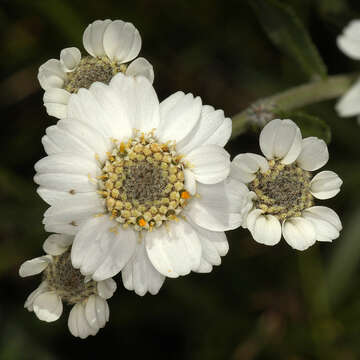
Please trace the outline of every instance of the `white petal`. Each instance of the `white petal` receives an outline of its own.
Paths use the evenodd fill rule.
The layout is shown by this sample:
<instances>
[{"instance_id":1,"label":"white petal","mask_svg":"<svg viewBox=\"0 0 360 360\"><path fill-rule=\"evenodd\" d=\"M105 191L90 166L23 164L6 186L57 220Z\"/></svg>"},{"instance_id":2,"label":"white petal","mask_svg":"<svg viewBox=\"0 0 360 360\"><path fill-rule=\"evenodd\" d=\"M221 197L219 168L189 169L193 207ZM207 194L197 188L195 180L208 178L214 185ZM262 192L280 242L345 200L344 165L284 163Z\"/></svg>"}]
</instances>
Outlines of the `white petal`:
<instances>
[{"instance_id":1,"label":"white petal","mask_svg":"<svg viewBox=\"0 0 360 360\"><path fill-rule=\"evenodd\" d=\"M82 338L83 339L91 335L95 335L98 330L91 327L86 318L85 313L85 308L82 303L77 303L79 304L74 305L71 310L69 315L68 322L68 326L70 331L73 336Z\"/></svg>"},{"instance_id":2,"label":"white petal","mask_svg":"<svg viewBox=\"0 0 360 360\"><path fill-rule=\"evenodd\" d=\"M300 130L294 122L288 119L282 120L276 119L269 122L262 130L260 136L260 147L265 156L269 159L279 158L283 164L289 164L295 161L301 151L301 147L302 139Z\"/></svg>"},{"instance_id":3,"label":"white petal","mask_svg":"<svg viewBox=\"0 0 360 360\"><path fill-rule=\"evenodd\" d=\"M248 228L250 232L253 232L255 229L255 224L258 217L262 215L264 211L260 209L256 208L253 208L248 214L246 218L246 228Z\"/></svg>"},{"instance_id":4,"label":"white petal","mask_svg":"<svg viewBox=\"0 0 360 360\"><path fill-rule=\"evenodd\" d=\"M161 121L157 133L160 140L164 142L171 140L176 141L180 149L182 146L181 141L187 137L190 134L197 124L199 120L202 107L202 103L200 97L194 98L191 93L185 95L183 92L176 92L160 103L160 111Z\"/></svg>"},{"instance_id":5,"label":"white petal","mask_svg":"<svg viewBox=\"0 0 360 360\"><path fill-rule=\"evenodd\" d=\"M328 199L334 197L338 193L343 182L340 178L335 172L331 171L322 171L313 177L310 184L310 189L313 196L319 199Z\"/></svg>"},{"instance_id":6,"label":"white petal","mask_svg":"<svg viewBox=\"0 0 360 360\"><path fill-rule=\"evenodd\" d=\"M197 233L191 225L185 221L180 220L177 222L173 222L169 224L168 229L164 226L156 229L146 235L145 242L147 253L152 264L159 272L165 276L172 277L176 277L189 274L191 270L195 270L199 267L201 258L201 245Z\"/></svg>"},{"instance_id":7,"label":"white petal","mask_svg":"<svg viewBox=\"0 0 360 360\"><path fill-rule=\"evenodd\" d=\"M109 319L109 307L107 301L98 296L96 296L95 299L96 310L97 314L98 322L101 328L105 326L106 323Z\"/></svg>"},{"instance_id":8,"label":"white petal","mask_svg":"<svg viewBox=\"0 0 360 360\"><path fill-rule=\"evenodd\" d=\"M227 142L231 133L231 120L224 117L224 112L221 110L215 110L212 106L204 105L201 110L200 118L196 126L193 130L182 143L182 146L177 146L178 151L185 154L200 146L207 144L215 144L223 147ZM214 136L218 131L220 131L218 135Z\"/></svg>"},{"instance_id":9,"label":"white petal","mask_svg":"<svg viewBox=\"0 0 360 360\"><path fill-rule=\"evenodd\" d=\"M204 264L216 265L220 265L221 261L221 256L225 256L229 249L229 245L226 236L224 232L219 232L211 231L204 229L192 222L190 223L195 229L200 240L202 251L201 257L205 261L201 262L199 268L194 271L199 272L210 272L205 270L210 268L207 266ZM205 265L205 269L203 268Z\"/></svg>"},{"instance_id":10,"label":"white petal","mask_svg":"<svg viewBox=\"0 0 360 360\"><path fill-rule=\"evenodd\" d=\"M63 120L59 121L57 126L51 126L46 129L46 133L49 140L50 139L52 144L51 147L52 153L63 152L71 153L86 157L90 160L95 161L95 156L94 149L97 143L92 144L92 140L94 140L95 136L90 136L90 132L84 130L83 124L79 125L79 122L74 122L73 126L67 128L68 121ZM83 128L84 134L82 137L78 135L79 131L78 128ZM87 139L84 138L84 135L89 135ZM112 148L107 147L107 151Z\"/></svg>"},{"instance_id":11,"label":"white petal","mask_svg":"<svg viewBox=\"0 0 360 360\"><path fill-rule=\"evenodd\" d=\"M25 308L29 311L33 311L33 303L36 297L41 294L49 291L47 282L46 281L42 281L40 285L32 292L30 294L27 298L25 302L24 307Z\"/></svg>"},{"instance_id":12,"label":"white petal","mask_svg":"<svg viewBox=\"0 0 360 360\"><path fill-rule=\"evenodd\" d=\"M42 65L40 66L38 74L38 79L41 86L45 91L51 88L62 88L67 75L65 73L62 68L59 60L54 59L50 59Z\"/></svg>"},{"instance_id":13,"label":"white petal","mask_svg":"<svg viewBox=\"0 0 360 360\"><path fill-rule=\"evenodd\" d=\"M95 216L104 212L104 208L103 201L98 194L94 193L85 193L81 194L75 195L73 197L55 204L46 210L44 214L44 224L59 223L69 223L74 222L76 223L80 220L85 220L91 217Z\"/></svg>"},{"instance_id":14,"label":"white petal","mask_svg":"<svg viewBox=\"0 0 360 360\"><path fill-rule=\"evenodd\" d=\"M104 299L108 299L111 298L116 290L117 286L115 281L111 278L104 280L97 283L97 291L99 295L100 296Z\"/></svg>"},{"instance_id":15,"label":"white petal","mask_svg":"<svg viewBox=\"0 0 360 360\"><path fill-rule=\"evenodd\" d=\"M160 118L159 103L156 92L149 81L145 78L141 76L139 77L132 77L126 76L120 73L113 77L110 83L110 87L116 91L118 105L126 114L130 125L134 128L144 132L148 132L159 126Z\"/></svg>"},{"instance_id":16,"label":"white petal","mask_svg":"<svg viewBox=\"0 0 360 360\"><path fill-rule=\"evenodd\" d=\"M59 152L61 152L61 148L52 140L46 135L42 137L41 141L44 147L45 152L49 155Z\"/></svg>"},{"instance_id":17,"label":"white petal","mask_svg":"<svg viewBox=\"0 0 360 360\"><path fill-rule=\"evenodd\" d=\"M140 57L131 62L126 71L126 75L135 77L138 76L143 76L149 80L151 84L153 83L154 79L154 73L153 66L144 58Z\"/></svg>"},{"instance_id":18,"label":"white petal","mask_svg":"<svg viewBox=\"0 0 360 360\"><path fill-rule=\"evenodd\" d=\"M75 120L80 120L81 122L86 124L96 131L104 136L109 138L114 136L112 129L112 125L114 120L107 117L103 108L99 104L91 90L94 84L98 83L94 83L89 89L81 88L76 94L72 94L69 100L67 111L68 117Z\"/></svg>"},{"instance_id":19,"label":"white petal","mask_svg":"<svg viewBox=\"0 0 360 360\"><path fill-rule=\"evenodd\" d=\"M106 318L106 309L108 306L107 301L102 298L95 295L91 295L88 299L85 306L85 316L88 323L93 329L98 330L104 327L107 321Z\"/></svg>"},{"instance_id":20,"label":"white petal","mask_svg":"<svg viewBox=\"0 0 360 360\"><path fill-rule=\"evenodd\" d=\"M302 215L306 219L310 221L313 225L315 229L316 233L316 239L319 241L331 241L339 237L339 232L342 228L341 222L336 212L331 209L327 207L319 206L315 206L305 210Z\"/></svg>"},{"instance_id":21,"label":"white petal","mask_svg":"<svg viewBox=\"0 0 360 360\"><path fill-rule=\"evenodd\" d=\"M25 277L35 275L41 273L48 265L52 260L52 257L47 255L48 256L43 256L32 259L25 262L21 265L19 270L19 274L21 277Z\"/></svg>"},{"instance_id":22,"label":"white petal","mask_svg":"<svg viewBox=\"0 0 360 360\"><path fill-rule=\"evenodd\" d=\"M271 215L259 214L254 219L254 216L259 209L253 211L249 214L248 219L249 219L247 223L250 231L255 241L262 244L270 246L276 245L280 241L281 237L281 225L279 221L275 216ZM251 226L249 226L250 222Z\"/></svg>"},{"instance_id":23,"label":"white petal","mask_svg":"<svg viewBox=\"0 0 360 360\"><path fill-rule=\"evenodd\" d=\"M100 57L106 54L103 45L104 33L108 26L112 21L108 19L106 20L97 20L92 23L88 25L83 35L83 43L84 47L88 53L94 57Z\"/></svg>"},{"instance_id":24,"label":"white petal","mask_svg":"<svg viewBox=\"0 0 360 360\"><path fill-rule=\"evenodd\" d=\"M156 295L159 291L163 283L164 283L165 277L156 270L150 261L145 248L145 241L137 242L136 250L134 255L127 264L122 271L122 280L124 285L126 289L135 291L135 293L141 296L145 295L149 291L152 295Z\"/></svg>"},{"instance_id":25,"label":"white petal","mask_svg":"<svg viewBox=\"0 0 360 360\"><path fill-rule=\"evenodd\" d=\"M53 103L44 103L44 105L48 114L48 115L53 116L59 119L64 118L67 116L67 106L63 104Z\"/></svg>"},{"instance_id":26,"label":"white petal","mask_svg":"<svg viewBox=\"0 0 360 360\"><path fill-rule=\"evenodd\" d=\"M293 248L297 250L305 250L314 244L316 240L316 233L314 227L310 221L301 217L294 217L288 219L284 221L282 227L282 231L284 238L289 245Z\"/></svg>"},{"instance_id":27,"label":"white petal","mask_svg":"<svg viewBox=\"0 0 360 360\"><path fill-rule=\"evenodd\" d=\"M188 205L184 210L184 215L189 217L198 225L206 229L214 231L224 231L234 229L240 226L248 212L252 206L252 198L251 194L245 185L234 180L228 180L214 185L206 185L199 183L197 191L200 197L192 198Z\"/></svg>"},{"instance_id":28,"label":"white petal","mask_svg":"<svg viewBox=\"0 0 360 360\"><path fill-rule=\"evenodd\" d=\"M358 115L360 114L360 81L358 80L340 99L337 103L336 105L336 109L339 115L343 117L348 117Z\"/></svg>"},{"instance_id":29,"label":"white petal","mask_svg":"<svg viewBox=\"0 0 360 360\"><path fill-rule=\"evenodd\" d=\"M93 274L93 280L100 281L109 278L117 274L126 264L132 256L135 250L136 242L136 233L132 230L125 230L120 227L116 227L116 222L110 220L108 216L101 216L103 217L92 218L82 225L74 240L71 256L74 268L80 268L80 271L85 275Z\"/></svg>"},{"instance_id":30,"label":"white petal","mask_svg":"<svg viewBox=\"0 0 360 360\"><path fill-rule=\"evenodd\" d=\"M189 169L185 169L183 170L184 174L184 184L185 188L191 195L195 195L197 187L196 186L196 179L194 173Z\"/></svg>"},{"instance_id":31,"label":"white petal","mask_svg":"<svg viewBox=\"0 0 360 360\"><path fill-rule=\"evenodd\" d=\"M190 168L194 174L196 180L202 183L207 184L212 184L217 183L225 179L228 175L230 171L230 156L228 152L221 147L217 145L212 145L208 144L210 145L205 145L193 150L185 156L185 161L190 162Z\"/></svg>"},{"instance_id":32,"label":"white petal","mask_svg":"<svg viewBox=\"0 0 360 360\"><path fill-rule=\"evenodd\" d=\"M256 154L248 153L243 153L245 154L240 154L236 156L233 160L231 164L231 169L230 176L237 180L238 180L244 183L248 183L252 181L255 177L255 173L260 170L262 172L266 172L269 168L268 161L262 156Z\"/></svg>"},{"instance_id":33,"label":"white petal","mask_svg":"<svg viewBox=\"0 0 360 360\"><path fill-rule=\"evenodd\" d=\"M37 191L39 195L47 204L52 205L53 205L60 201L66 200L72 197L72 193L68 192L60 191L49 189L43 187L39 187L38 186Z\"/></svg>"},{"instance_id":34,"label":"white petal","mask_svg":"<svg viewBox=\"0 0 360 360\"><path fill-rule=\"evenodd\" d=\"M62 300L55 292L51 291L49 292L45 292L39 295L34 299L33 306L34 311L38 318L43 321L50 322L56 321L61 315L63 310Z\"/></svg>"},{"instance_id":35,"label":"white petal","mask_svg":"<svg viewBox=\"0 0 360 360\"><path fill-rule=\"evenodd\" d=\"M225 146L228 141L230 138L232 130L232 120L229 118L225 118L224 121L219 127L207 140L204 144L216 144L220 146Z\"/></svg>"},{"instance_id":36,"label":"white petal","mask_svg":"<svg viewBox=\"0 0 360 360\"><path fill-rule=\"evenodd\" d=\"M141 38L139 33L132 23L124 22L120 20L116 20L109 24L104 32L103 43L104 49L106 54L111 60L116 61L122 63L128 62L134 59L139 54L141 47Z\"/></svg>"},{"instance_id":37,"label":"white petal","mask_svg":"<svg viewBox=\"0 0 360 360\"><path fill-rule=\"evenodd\" d=\"M78 337L79 331L78 332L77 319L77 312L79 307L82 307L82 304L78 303L79 304L74 305L70 311L68 319L68 327L70 332L73 336Z\"/></svg>"},{"instance_id":38,"label":"white petal","mask_svg":"<svg viewBox=\"0 0 360 360\"><path fill-rule=\"evenodd\" d=\"M87 175L52 173L46 173L44 174L39 174L35 175L34 180L36 184L46 187L46 188L60 191L91 192L97 192L97 183L93 180L94 178L86 176Z\"/></svg>"},{"instance_id":39,"label":"white petal","mask_svg":"<svg viewBox=\"0 0 360 360\"><path fill-rule=\"evenodd\" d=\"M48 225L45 221L44 223L44 227L45 231L50 232L57 233L61 233L72 236L76 234L78 231L80 227L85 221L84 220L74 223L70 223L58 221L59 222L50 222Z\"/></svg>"},{"instance_id":40,"label":"white petal","mask_svg":"<svg viewBox=\"0 0 360 360\"><path fill-rule=\"evenodd\" d=\"M301 168L308 171L314 171L320 168L326 164L329 158L329 155L326 143L323 140L316 137L309 137L302 140L302 149L297 161Z\"/></svg>"},{"instance_id":41,"label":"white petal","mask_svg":"<svg viewBox=\"0 0 360 360\"><path fill-rule=\"evenodd\" d=\"M355 60L360 60L360 20L353 20L345 27L341 35L337 37L337 45L346 55Z\"/></svg>"},{"instance_id":42,"label":"white petal","mask_svg":"<svg viewBox=\"0 0 360 360\"><path fill-rule=\"evenodd\" d=\"M67 105L68 102L71 95L69 92L63 89L57 88L51 88L47 90L46 90L44 94L43 99L44 103L53 103Z\"/></svg>"},{"instance_id":43,"label":"white petal","mask_svg":"<svg viewBox=\"0 0 360 360\"><path fill-rule=\"evenodd\" d=\"M203 258L201 258L201 261L199 267L196 271L196 272L201 273L210 273L212 271L213 267L212 265Z\"/></svg>"},{"instance_id":44,"label":"white petal","mask_svg":"<svg viewBox=\"0 0 360 360\"><path fill-rule=\"evenodd\" d=\"M101 170L98 164L93 160L88 160L87 158L69 153L57 153L59 154L54 154L41 159L35 165L35 170L39 173L64 174L80 174L85 175L92 174L93 176L97 176L101 175Z\"/></svg>"},{"instance_id":45,"label":"white petal","mask_svg":"<svg viewBox=\"0 0 360 360\"><path fill-rule=\"evenodd\" d=\"M78 146L78 150L79 154L87 157L93 160L97 158L102 162L106 159L106 153L112 149L112 144L110 138L106 138L97 131L89 126L89 125L78 120L74 121L74 119L68 119L64 120L60 120L57 124L58 130L65 132L67 138L72 137L78 141L82 145ZM66 151L70 150L64 149Z\"/></svg>"},{"instance_id":46,"label":"white petal","mask_svg":"<svg viewBox=\"0 0 360 360\"><path fill-rule=\"evenodd\" d=\"M132 117L131 113L135 111L131 106L135 106L136 99L134 99L134 104L129 106L126 102L127 99L121 99L119 93L113 88L98 81L91 86L90 91L98 105L98 106L102 113L103 121L106 126L106 131L111 134L111 138L114 138L118 140L124 140L132 135L134 126L131 122ZM130 83L128 96L131 96L131 92L135 85Z\"/></svg>"},{"instance_id":47,"label":"white petal","mask_svg":"<svg viewBox=\"0 0 360 360\"><path fill-rule=\"evenodd\" d=\"M71 236L66 235L62 234L51 234L45 241L43 245L43 250L48 254L53 256L57 256L63 254L69 247L72 243L73 241L73 237Z\"/></svg>"},{"instance_id":48,"label":"white petal","mask_svg":"<svg viewBox=\"0 0 360 360\"><path fill-rule=\"evenodd\" d=\"M74 70L80 62L81 58L81 54L80 50L75 47L71 47L69 48L63 49L60 54L60 62L64 71L66 72L70 72Z\"/></svg>"}]
</instances>

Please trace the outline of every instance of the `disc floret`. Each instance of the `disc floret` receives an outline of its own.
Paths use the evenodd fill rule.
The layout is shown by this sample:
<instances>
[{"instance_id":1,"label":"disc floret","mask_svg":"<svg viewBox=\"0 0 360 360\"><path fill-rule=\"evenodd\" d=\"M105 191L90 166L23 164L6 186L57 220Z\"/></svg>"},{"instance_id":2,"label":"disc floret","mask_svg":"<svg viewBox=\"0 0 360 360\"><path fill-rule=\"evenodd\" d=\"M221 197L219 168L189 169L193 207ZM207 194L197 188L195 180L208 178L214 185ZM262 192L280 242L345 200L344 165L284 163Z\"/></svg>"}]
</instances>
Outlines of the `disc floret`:
<instances>
[{"instance_id":1,"label":"disc floret","mask_svg":"<svg viewBox=\"0 0 360 360\"><path fill-rule=\"evenodd\" d=\"M47 282L49 290L54 292L70 305L76 304L86 300L92 295L97 295L97 283L93 280L85 281L85 277L81 274L80 270L76 269L72 266L70 254L71 252L69 248L66 252L58 256L53 256L53 260L49 264L43 273L43 281Z\"/></svg>"},{"instance_id":2,"label":"disc floret","mask_svg":"<svg viewBox=\"0 0 360 360\"><path fill-rule=\"evenodd\" d=\"M162 143L157 140L153 132L146 134L135 131L135 135L125 143L114 140L115 146L112 152L108 156L103 167L103 172L99 179L99 192L105 200L106 208L111 218L121 223L124 228L131 226L138 231L146 230L151 231L154 227L158 227L170 220L175 220L191 197L184 185L184 171L185 165L182 161L182 156L177 154L175 142Z\"/></svg>"},{"instance_id":3,"label":"disc floret","mask_svg":"<svg viewBox=\"0 0 360 360\"><path fill-rule=\"evenodd\" d=\"M301 216L302 211L307 208L313 206L313 197L310 190L311 173L302 169L294 163L287 165L282 164L279 160L269 160L269 170L264 173L258 171L255 178L249 185L249 189L257 195L255 202L256 208L262 209L265 214L270 214L276 216L280 221L295 216Z\"/></svg>"},{"instance_id":4,"label":"disc floret","mask_svg":"<svg viewBox=\"0 0 360 360\"><path fill-rule=\"evenodd\" d=\"M88 89L93 83L98 81L104 83L108 85L113 76L120 72L125 73L127 68L127 64L120 64L116 62L111 60L105 56L99 57L95 57L87 56L82 58L77 66L74 71L66 73L67 75L66 79L64 83L64 89L70 93L76 93L80 88L84 88Z\"/></svg>"}]
</instances>

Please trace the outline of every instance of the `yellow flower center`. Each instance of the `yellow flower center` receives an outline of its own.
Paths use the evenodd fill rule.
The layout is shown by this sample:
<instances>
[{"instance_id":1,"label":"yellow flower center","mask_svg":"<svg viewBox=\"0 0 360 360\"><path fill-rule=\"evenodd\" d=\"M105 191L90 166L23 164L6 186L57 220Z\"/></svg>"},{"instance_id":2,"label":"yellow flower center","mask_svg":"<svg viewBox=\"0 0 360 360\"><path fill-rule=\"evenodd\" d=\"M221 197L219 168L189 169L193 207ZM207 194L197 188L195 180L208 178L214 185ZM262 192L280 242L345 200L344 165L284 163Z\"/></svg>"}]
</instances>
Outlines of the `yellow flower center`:
<instances>
[{"instance_id":1,"label":"yellow flower center","mask_svg":"<svg viewBox=\"0 0 360 360\"><path fill-rule=\"evenodd\" d=\"M256 207L264 210L264 214L271 214L275 216L280 220L295 216L301 216L301 212L307 208L313 206L313 197L310 191L310 185L311 175L309 172L302 169L295 164L287 165L281 164L279 161L269 160L269 170L265 173L257 172L256 177L249 185L249 189L255 192L258 198L254 201Z\"/></svg>"},{"instance_id":2,"label":"yellow flower center","mask_svg":"<svg viewBox=\"0 0 360 360\"><path fill-rule=\"evenodd\" d=\"M96 282L92 280L85 282L85 278L78 269L73 268L70 255L71 249L58 256L53 256L53 260L47 267L43 273L43 278L48 284L49 288L62 298L61 299L71 305L78 303L86 299L90 296L97 293L97 286Z\"/></svg>"},{"instance_id":3,"label":"yellow flower center","mask_svg":"<svg viewBox=\"0 0 360 360\"><path fill-rule=\"evenodd\" d=\"M80 62L74 71L67 73L67 79L65 80L64 89L71 93L77 93L80 88L84 88L88 89L94 82L101 82L109 85L110 80L119 72L125 73L127 66L124 64L118 64L105 57L100 58L96 57L87 56L82 58Z\"/></svg>"},{"instance_id":4,"label":"yellow flower center","mask_svg":"<svg viewBox=\"0 0 360 360\"><path fill-rule=\"evenodd\" d=\"M154 227L158 227L170 220L177 220L177 216L187 204L191 197L184 187L184 165L180 157L176 152L175 143L170 142L164 143L158 143L152 132L148 134L141 134L137 132L127 143L115 141L115 148L109 155L103 167L103 172L99 179L99 193L105 200L107 210L111 218L121 223L124 228L131 226L137 231L146 230L151 231Z\"/></svg>"}]
</instances>

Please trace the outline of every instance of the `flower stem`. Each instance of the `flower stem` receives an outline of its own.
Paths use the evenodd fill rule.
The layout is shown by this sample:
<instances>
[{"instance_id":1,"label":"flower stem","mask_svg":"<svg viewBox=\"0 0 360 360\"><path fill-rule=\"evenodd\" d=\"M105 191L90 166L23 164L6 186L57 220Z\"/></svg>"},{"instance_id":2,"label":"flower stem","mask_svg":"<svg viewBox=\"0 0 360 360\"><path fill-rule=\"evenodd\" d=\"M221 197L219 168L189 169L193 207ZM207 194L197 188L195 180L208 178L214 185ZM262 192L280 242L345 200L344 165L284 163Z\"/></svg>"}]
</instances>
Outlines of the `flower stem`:
<instances>
[{"instance_id":1,"label":"flower stem","mask_svg":"<svg viewBox=\"0 0 360 360\"><path fill-rule=\"evenodd\" d=\"M255 104L259 104L264 109L270 111L275 108L277 110L287 111L299 108L319 102L336 98L344 94L359 76L358 72L350 74L330 76L326 79L297 86L274 95L257 101ZM247 109L233 116L233 127L232 138L239 136L247 130L250 124L254 122L253 116L250 110L252 106L250 105Z\"/></svg>"}]
</instances>

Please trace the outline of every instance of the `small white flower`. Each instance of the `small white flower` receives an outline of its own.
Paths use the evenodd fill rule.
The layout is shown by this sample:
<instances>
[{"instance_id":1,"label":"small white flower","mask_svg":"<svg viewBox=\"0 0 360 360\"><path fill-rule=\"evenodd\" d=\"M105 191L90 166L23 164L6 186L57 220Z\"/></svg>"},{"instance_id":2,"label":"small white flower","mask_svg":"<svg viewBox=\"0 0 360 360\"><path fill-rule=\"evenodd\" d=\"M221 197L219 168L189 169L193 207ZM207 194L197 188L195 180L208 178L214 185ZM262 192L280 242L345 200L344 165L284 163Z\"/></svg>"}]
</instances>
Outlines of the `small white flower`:
<instances>
[{"instance_id":1,"label":"small white flower","mask_svg":"<svg viewBox=\"0 0 360 360\"><path fill-rule=\"evenodd\" d=\"M76 337L85 338L90 335L95 335L99 329L104 327L109 318L109 308L106 300L111 297L116 289L116 284L114 280L110 278L99 282L86 278L81 274L79 270L73 268L70 257L70 247L73 241L73 236L54 234L49 236L44 243L43 248L47 255L29 260L22 264L19 270L19 276L26 277L42 273L42 281L39 287L30 294L27 299L24 306L30 311L34 311L37 317L42 321L51 322L56 320L61 316L63 309L63 302L72 305L68 321L68 326L71 333Z\"/></svg>"},{"instance_id":2,"label":"small white flower","mask_svg":"<svg viewBox=\"0 0 360 360\"><path fill-rule=\"evenodd\" d=\"M176 277L187 274L191 271L209 272L228 251L228 244L224 231L238 227L242 223L244 210L251 205L248 188L236 186L234 181L225 181L230 171L230 156L223 148L231 135L231 120L224 117L224 112L203 104L199 97L181 92L175 93L159 104L157 96L150 82L144 77L131 78L118 73L111 81L110 86L95 82L89 89L82 89L71 97L68 110L69 117L48 128L43 143L48 156L36 163L35 182L40 185L38 193L51 207L44 213L45 230L75 235L72 256L73 265L85 275L91 275L97 282L121 272L125 287L141 295L146 293L157 294L166 277Z\"/></svg>"},{"instance_id":3,"label":"small white flower","mask_svg":"<svg viewBox=\"0 0 360 360\"><path fill-rule=\"evenodd\" d=\"M138 58L132 62L139 54L141 47L141 38L139 33L132 23L125 22L121 20L96 20L87 27L83 35L83 45L89 55L82 57L79 49L74 47L63 49L60 54L60 60L51 59L40 66L38 76L41 87L45 90L44 99L44 104L49 115L59 118L65 118L67 114L66 110L70 95L77 92L81 88L89 88L92 83L99 81L108 84L114 75L121 72L129 76L136 76L141 75L146 77L153 83L154 74L152 65L145 58Z\"/></svg>"},{"instance_id":4,"label":"small white flower","mask_svg":"<svg viewBox=\"0 0 360 360\"><path fill-rule=\"evenodd\" d=\"M243 226L248 228L255 241L267 245L276 245L280 240L282 235L290 246L298 250L305 250L317 241L331 241L337 238L342 227L339 217L334 211L327 207L321 206L314 206L314 198L321 199L327 199L336 195L340 190L342 180L333 171L323 171L312 177L311 172L317 170L326 164L329 158L327 146L324 141L314 137L302 138L300 130L293 121L276 119L267 124L263 129L260 135L260 147L265 157L251 153L239 154L232 160L230 177L246 184L253 194L253 208L248 214Z\"/></svg>"},{"instance_id":5,"label":"small white flower","mask_svg":"<svg viewBox=\"0 0 360 360\"><path fill-rule=\"evenodd\" d=\"M338 36L337 41L338 46L346 55L355 60L360 60L360 20L353 20L345 27L342 34ZM350 90L344 94L336 105L336 109L339 115L345 117L357 116L360 124L360 78L350 89Z\"/></svg>"}]
</instances>

